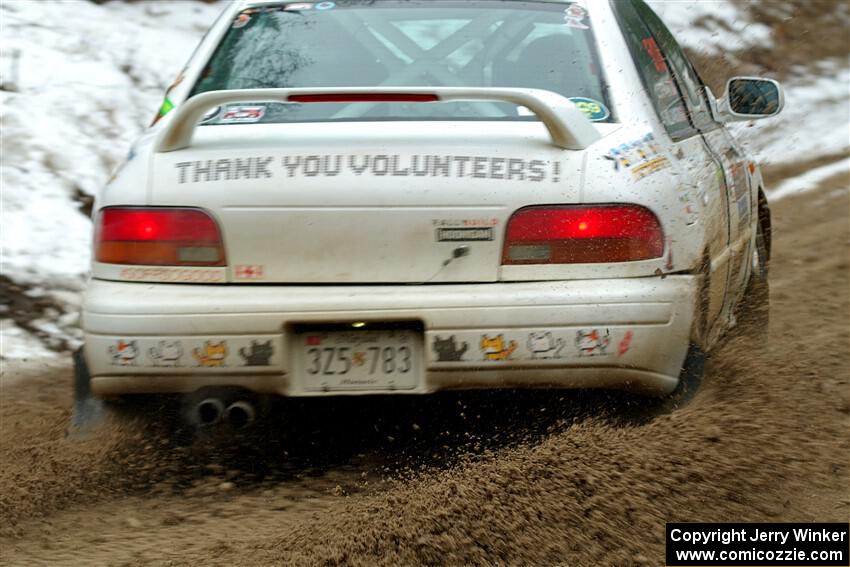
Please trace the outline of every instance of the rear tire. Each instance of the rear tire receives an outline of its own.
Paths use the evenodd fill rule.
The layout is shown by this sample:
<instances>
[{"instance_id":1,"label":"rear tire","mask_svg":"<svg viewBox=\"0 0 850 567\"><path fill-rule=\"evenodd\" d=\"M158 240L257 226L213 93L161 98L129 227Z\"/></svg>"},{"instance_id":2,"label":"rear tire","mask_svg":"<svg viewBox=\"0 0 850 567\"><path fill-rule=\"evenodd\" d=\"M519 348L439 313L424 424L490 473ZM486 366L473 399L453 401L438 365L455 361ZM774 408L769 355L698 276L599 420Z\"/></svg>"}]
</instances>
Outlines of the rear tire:
<instances>
[{"instance_id":1,"label":"rear tire","mask_svg":"<svg viewBox=\"0 0 850 567\"><path fill-rule=\"evenodd\" d=\"M705 372L705 365L707 357L706 353L696 344L691 344L682 366L679 377L679 382L675 390L663 399L658 413L669 413L687 405L691 402L702 385Z\"/></svg>"},{"instance_id":2,"label":"rear tire","mask_svg":"<svg viewBox=\"0 0 850 567\"><path fill-rule=\"evenodd\" d=\"M768 275L770 250L765 225L760 215L753 253L751 274L745 292L738 309L738 320L744 333L758 341L761 347L766 345L769 323L769 286Z\"/></svg>"},{"instance_id":3,"label":"rear tire","mask_svg":"<svg viewBox=\"0 0 850 567\"><path fill-rule=\"evenodd\" d=\"M101 421L105 413L103 402L91 395L91 376L85 359L83 347L73 353L74 372L73 395L73 403L71 425L72 431L83 432L88 431Z\"/></svg>"}]
</instances>

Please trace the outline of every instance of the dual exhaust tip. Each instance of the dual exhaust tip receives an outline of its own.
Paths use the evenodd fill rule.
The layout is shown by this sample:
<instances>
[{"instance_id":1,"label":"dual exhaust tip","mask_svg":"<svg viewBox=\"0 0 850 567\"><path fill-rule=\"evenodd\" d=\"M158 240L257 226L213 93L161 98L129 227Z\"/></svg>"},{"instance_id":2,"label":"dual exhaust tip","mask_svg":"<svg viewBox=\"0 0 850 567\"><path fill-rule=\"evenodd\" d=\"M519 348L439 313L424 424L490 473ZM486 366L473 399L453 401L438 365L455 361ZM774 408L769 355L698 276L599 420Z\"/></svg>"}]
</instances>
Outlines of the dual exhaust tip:
<instances>
[{"instance_id":1,"label":"dual exhaust tip","mask_svg":"<svg viewBox=\"0 0 850 567\"><path fill-rule=\"evenodd\" d=\"M217 398L207 398L196 405L194 415L195 421L198 425L206 427L216 425L222 422L228 423L231 427L237 430L245 429L253 423L256 417L256 411L254 407L250 402L244 401L238 401L226 407L223 401Z\"/></svg>"}]
</instances>

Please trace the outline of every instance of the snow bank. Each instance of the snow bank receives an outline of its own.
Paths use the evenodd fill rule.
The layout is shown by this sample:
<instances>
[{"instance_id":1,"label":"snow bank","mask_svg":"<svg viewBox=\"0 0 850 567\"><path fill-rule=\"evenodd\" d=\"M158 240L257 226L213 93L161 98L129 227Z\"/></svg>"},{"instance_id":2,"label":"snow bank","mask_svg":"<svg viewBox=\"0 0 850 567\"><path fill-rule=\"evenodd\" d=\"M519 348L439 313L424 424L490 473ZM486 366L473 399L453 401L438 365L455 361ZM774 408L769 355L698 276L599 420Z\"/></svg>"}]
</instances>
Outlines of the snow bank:
<instances>
[{"instance_id":1,"label":"snow bank","mask_svg":"<svg viewBox=\"0 0 850 567\"><path fill-rule=\"evenodd\" d=\"M685 47L713 54L731 50L744 49L750 46L771 46L771 29L763 24L751 22L742 16L742 12L730 0L648 0L648 4L664 21L676 36L677 41Z\"/></svg>"},{"instance_id":2,"label":"snow bank","mask_svg":"<svg viewBox=\"0 0 850 567\"><path fill-rule=\"evenodd\" d=\"M0 4L3 27L0 64L5 85L13 82L18 92L0 92L0 121L3 157L0 172L3 195L0 222L2 226L2 271L17 281L70 288L80 287L88 263L90 223L73 200L75 193L94 195L118 164L129 145L151 119L171 78L175 76L220 8L196 2L112 3L100 6L80 1L70 2L15 0ZM10 76L15 54L19 56L17 77Z\"/></svg>"},{"instance_id":3,"label":"snow bank","mask_svg":"<svg viewBox=\"0 0 850 567\"><path fill-rule=\"evenodd\" d=\"M7 363L16 361L25 362L39 360L58 360L58 355L52 351L46 350L43 343L37 338L15 325L11 319L0 320L0 356L2 371L5 372Z\"/></svg>"},{"instance_id":4,"label":"snow bank","mask_svg":"<svg viewBox=\"0 0 850 567\"><path fill-rule=\"evenodd\" d=\"M84 1L61 2L57 1L5 0L0 4L3 32L0 41L0 82L6 90L0 91L0 119L2 159L0 166L0 271L17 282L54 290L81 290L88 265L92 222L80 211L77 197L96 193L122 159L132 141L152 119L166 89L222 7L191 1L179 1L124 4L117 1L100 6ZM54 321L36 321L37 326L74 344L77 333L71 313L77 309L76 302L56 301L60 312ZM27 338L3 322L3 358L22 352L32 355Z\"/></svg>"},{"instance_id":5,"label":"snow bank","mask_svg":"<svg viewBox=\"0 0 850 567\"><path fill-rule=\"evenodd\" d=\"M785 180L768 195L772 200L780 199L790 195L802 193L810 191L816 188L822 182L836 175L843 173L845 174L846 187L850 190L850 158L847 158L813 169L799 176Z\"/></svg>"},{"instance_id":6,"label":"snow bank","mask_svg":"<svg viewBox=\"0 0 850 567\"><path fill-rule=\"evenodd\" d=\"M820 156L850 152L850 62L835 67L821 62L813 62L808 71L795 74L794 81L784 84L786 100L785 108L779 116L764 120L732 124L728 127L750 154L764 165L808 160ZM741 11L730 0L648 0L650 4L685 47L710 53L745 49L749 46L771 46L770 27L749 22Z\"/></svg>"},{"instance_id":7,"label":"snow bank","mask_svg":"<svg viewBox=\"0 0 850 567\"><path fill-rule=\"evenodd\" d=\"M850 68L835 68L827 76L802 78L785 85L786 104L781 114L774 118L748 123L733 124L730 128L736 136L751 153L764 164L800 161L820 156L850 151Z\"/></svg>"}]
</instances>

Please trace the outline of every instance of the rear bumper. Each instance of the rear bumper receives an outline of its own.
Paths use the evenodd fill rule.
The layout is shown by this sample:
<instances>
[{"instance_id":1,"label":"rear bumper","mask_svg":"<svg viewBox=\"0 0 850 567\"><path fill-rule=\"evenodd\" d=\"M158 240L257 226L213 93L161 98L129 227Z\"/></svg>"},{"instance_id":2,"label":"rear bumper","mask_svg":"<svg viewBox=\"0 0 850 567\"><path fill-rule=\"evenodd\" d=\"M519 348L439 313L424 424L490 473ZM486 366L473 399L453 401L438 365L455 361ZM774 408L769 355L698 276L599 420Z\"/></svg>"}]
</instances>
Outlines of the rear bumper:
<instances>
[{"instance_id":1,"label":"rear bumper","mask_svg":"<svg viewBox=\"0 0 850 567\"><path fill-rule=\"evenodd\" d=\"M447 389L534 387L583 388L623 388L659 394L674 390L689 345L696 282L692 276L681 276L623 279L453 285L323 286L170 285L93 280L87 290L83 314L87 360L92 376L92 391L98 395L189 392L204 386L239 385L262 393L302 396L402 393L422 394ZM355 322L417 321L424 329L422 352L423 377L415 388L403 391L371 390L319 392L306 388L293 370L293 325ZM500 336L509 354L498 360L489 360L481 346L482 338ZM437 351L435 341L451 339L462 353L457 361ZM250 356L256 343L272 345L259 358Z\"/></svg>"}]
</instances>

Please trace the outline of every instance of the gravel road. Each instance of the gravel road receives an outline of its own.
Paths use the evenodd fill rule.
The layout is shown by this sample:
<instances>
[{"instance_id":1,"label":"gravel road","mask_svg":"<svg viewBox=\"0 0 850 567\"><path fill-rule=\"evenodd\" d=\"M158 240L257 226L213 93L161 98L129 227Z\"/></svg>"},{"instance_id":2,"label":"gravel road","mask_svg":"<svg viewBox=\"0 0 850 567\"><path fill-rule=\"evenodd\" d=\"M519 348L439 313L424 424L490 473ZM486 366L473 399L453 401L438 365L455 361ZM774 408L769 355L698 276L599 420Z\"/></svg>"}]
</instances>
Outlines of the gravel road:
<instances>
[{"instance_id":1,"label":"gravel road","mask_svg":"<svg viewBox=\"0 0 850 567\"><path fill-rule=\"evenodd\" d=\"M262 435L186 443L168 433L168 418L110 421L86 439L66 438L70 401L70 369L31 361L23 368L4 368L0 406L0 563L11 565L457 565L657 565L663 563L665 521L848 521L850 517L850 387L849 198L846 175L829 179L816 191L774 204L775 241L771 277L770 341L763 349L739 330L709 359L704 386L689 406L657 416L642 399L619 394L548 392L440 395L425 400L283 406L283 416Z\"/></svg>"}]
</instances>

